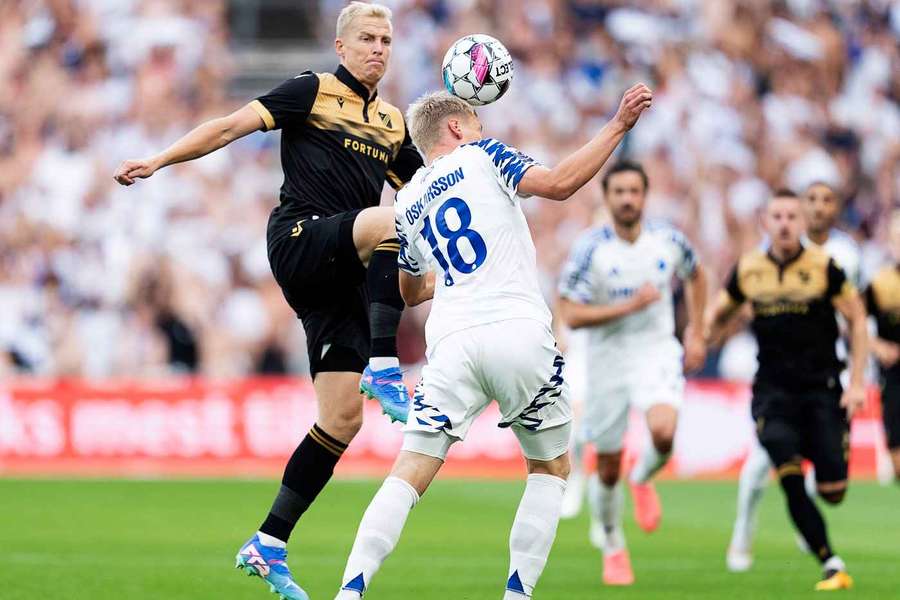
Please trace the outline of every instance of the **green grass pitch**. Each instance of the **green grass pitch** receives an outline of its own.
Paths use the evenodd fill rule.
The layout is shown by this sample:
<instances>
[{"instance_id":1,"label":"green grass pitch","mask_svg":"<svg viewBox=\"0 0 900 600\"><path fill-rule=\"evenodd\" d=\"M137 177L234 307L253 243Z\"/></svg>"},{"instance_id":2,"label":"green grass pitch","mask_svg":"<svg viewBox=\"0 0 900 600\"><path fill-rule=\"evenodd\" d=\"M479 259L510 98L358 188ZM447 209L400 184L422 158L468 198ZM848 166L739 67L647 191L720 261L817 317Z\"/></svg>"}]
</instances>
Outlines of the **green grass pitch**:
<instances>
[{"instance_id":1,"label":"green grass pitch","mask_svg":"<svg viewBox=\"0 0 900 600\"><path fill-rule=\"evenodd\" d=\"M66 600L239 600L272 597L258 579L245 577L232 567L236 549L260 522L277 487L274 482L214 481L141 482L131 481L36 481L0 480L0 599L60 598ZM535 599L770 599L809 598L820 571L813 559L797 552L778 488L771 485L762 506L756 565L749 574L727 574L723 559L734 511L735 484L727 482L663 482L660 486L664 507L663 525L652 537L639 532L630 517L626 526L638 584L624 590L600 586L600 555L587 542L587 516L562 522L552 555L535 595ZM371 586L366 599L500 599L507 569L507 536L523 482L445 481L438 481L413 512L402 540ZM825 510L834 544L847 561L858 587L842 594L855 600L900 598L900 489L855 482L843 507ZM335 481L302 521L290 544L290 565L314 600L328 600L334 597L360 515L377 487L377 481Z\"/></svg>"}]
</instances>

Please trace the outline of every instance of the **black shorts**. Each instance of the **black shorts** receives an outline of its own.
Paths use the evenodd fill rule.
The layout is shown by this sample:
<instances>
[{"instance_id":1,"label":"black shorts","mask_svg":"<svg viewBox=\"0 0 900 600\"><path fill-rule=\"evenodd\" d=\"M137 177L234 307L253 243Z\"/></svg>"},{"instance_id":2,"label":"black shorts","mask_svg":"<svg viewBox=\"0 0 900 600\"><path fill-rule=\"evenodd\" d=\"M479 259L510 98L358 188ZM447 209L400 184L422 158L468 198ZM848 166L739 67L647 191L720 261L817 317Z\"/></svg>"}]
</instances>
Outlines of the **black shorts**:
<instances>
[{"instance_id":1,"label":"black shorts","mask_svg":"<svg viewBox=\"0 0 900 600\"><path fill-rule=\"evenodd\" d=\"M891 450L900 449L900 376L894 375L888 375L883 378L881 400L884 426L887 438L888 446Z\"/></svg>"},{"instance_id":2,"label":"black shorts","mask_svg":"<svg viewBox=\"0 0 900 600\"><path fill-rule=\"evenodd\" d=\"M763 384L754 384L752 410L760 443L767 451L774 464L778 467L801 457L810 460L815 468L817 482L834 482L846 480L848 475L849 445L849 423L846 410L839 405L842 391L840 385L800 391L788 390Z\"/></svg>"},{"instance_id":3,"label":"black shorts","mask_svg":"<svg viewBox=\"0 0 900 600\"><path fill-rule=\"evenodd\" d=\"M369 313L365 282L366 269L359 259L353 240L353 224L361 209L324 218L303 220L297 234L271 242L268 251L272 271L287 301L301 320L306 334L311 376L323 371L345 371L362 373L368 361L370 352Z\"/></svg>"}]
</instances>

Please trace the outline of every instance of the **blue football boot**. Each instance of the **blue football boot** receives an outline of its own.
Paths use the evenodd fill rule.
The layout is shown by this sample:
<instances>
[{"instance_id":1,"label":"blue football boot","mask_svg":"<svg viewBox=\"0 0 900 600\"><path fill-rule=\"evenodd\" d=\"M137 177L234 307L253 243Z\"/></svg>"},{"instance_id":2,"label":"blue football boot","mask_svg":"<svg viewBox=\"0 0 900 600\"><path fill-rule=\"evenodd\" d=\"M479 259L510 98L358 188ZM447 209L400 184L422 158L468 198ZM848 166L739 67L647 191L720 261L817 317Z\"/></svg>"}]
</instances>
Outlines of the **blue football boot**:
<instances>
[{"instance_id":1,"label":"blue football boot","mask_svg":"<svg viewBox=\"0 0 900 600\"><path fill-rule=\"evenodd\" d=\"M378 400L384 412L394 421L406 423L410 406L410 399L408 390L403 382L402 373L398 367L392 367L378 371L373 371L368 365L363 372L360 384L360 392L372 399Z\"/></svg>"},{"instance_id":2,"label":"blue football boot","mask_svg":"<svg viewBox=\"0 0 900 600\"><path fill-rule=\"evenodd\" d=\"M236 556L236 568L243 570L249 576L258 576L268 583L272 593L277 594L283 600L309 600L309 595L294 581L286 562L287 550L264 545L259 540L255 534L251 539L246 542Z\"/></svg>"}]
</instances>

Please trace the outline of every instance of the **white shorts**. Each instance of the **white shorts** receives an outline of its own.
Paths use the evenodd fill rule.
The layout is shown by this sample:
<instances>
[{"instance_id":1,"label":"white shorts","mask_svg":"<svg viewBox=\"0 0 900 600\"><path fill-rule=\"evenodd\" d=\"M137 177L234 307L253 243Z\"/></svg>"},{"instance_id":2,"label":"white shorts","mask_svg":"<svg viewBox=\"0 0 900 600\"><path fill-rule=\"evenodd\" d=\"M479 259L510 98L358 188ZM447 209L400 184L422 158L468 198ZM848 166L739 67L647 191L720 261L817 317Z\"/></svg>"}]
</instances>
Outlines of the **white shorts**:
<instances>
[{"instance_id":1,"label":"white shorts","mask_svg":"<svg viewBox=\"0 0 900 600\"><path fill-rule=\"evenodd\" d=\"M628 367L605 375L595 370L590 372L588 380L593 380L588 389L580 435L582 440L593 444L598 453L613 453L622 450L631 408L644 412L654 405L667 405L679 409L683 402L685 382L681 357L662 357L647 355L630 363Z\"/></svg>"},{"instance_id":2,"label":"white shorts","mask_svg":"<svg viewBox=\"0 0 900 600\"><path fill-rule=\"evenodd\" d=\"M557 349L553 335L545 324L531 319L511 319L473 327L453 333L441 339L427 354L427 362L415 391L412 408L405 429L403 449L444 459L451 444L464 439L472 423L493 399L500 405L501 428L510 427L518 438L525 457L535 460L551 460L565 453L569 443L571 411L567 385L563 377L564 360Z\"/></svg>"}]
</instances>

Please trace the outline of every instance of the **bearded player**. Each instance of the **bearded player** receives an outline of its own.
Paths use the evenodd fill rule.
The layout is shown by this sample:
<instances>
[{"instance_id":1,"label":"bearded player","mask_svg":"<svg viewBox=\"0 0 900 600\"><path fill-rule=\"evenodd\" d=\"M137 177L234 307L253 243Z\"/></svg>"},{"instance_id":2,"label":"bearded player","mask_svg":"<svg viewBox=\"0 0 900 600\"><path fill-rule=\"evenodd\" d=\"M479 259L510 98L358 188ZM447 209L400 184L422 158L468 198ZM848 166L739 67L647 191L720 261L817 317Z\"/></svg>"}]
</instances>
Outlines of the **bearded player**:
<instances>
[{"instance_id":1,"label":"bearded player","mask_svg":"<svg viewBox=\"0 0 900 600\"><path fill-rule=\"evenodd\" d=\"M642 218L649 180L640 164L622 161L610 168L602 178L603 195L613 223L588 230L575 244L560 281L560 314L570 328L588 331L588 358L587 393L581 434L597 451L597 475L589 480L588 489L592 518L602 526L603 582L609 585L631 585L634 577L622 527L623 495L620 482L625 435L632 407L644 414L649 436L628 478L635 505L635 517L640 527L650 533L657 528L663 511L651 478L667 463L672 451L679 409L683 400L684 372L702 367L706 351L701 331L706 298L706 277L689 242L681 232L669 226L645 223ZM676 277L684 283L689 321L684 334L684 348L675 336L672 280Z\"/></svg>"}]
</instances>

